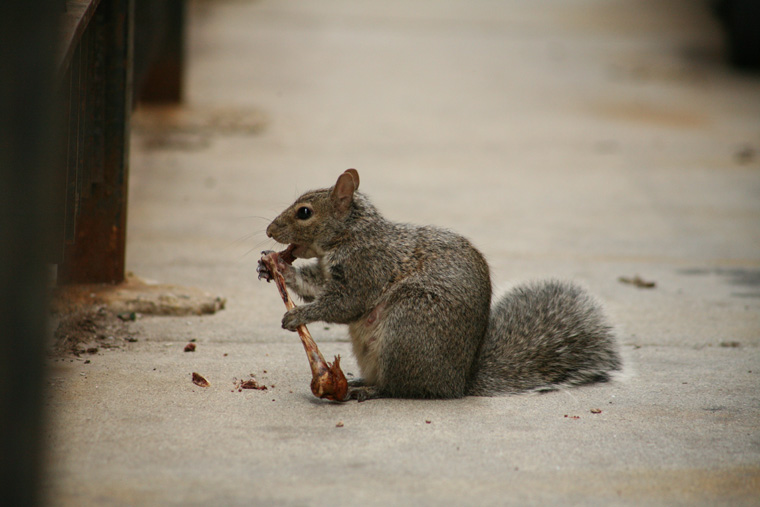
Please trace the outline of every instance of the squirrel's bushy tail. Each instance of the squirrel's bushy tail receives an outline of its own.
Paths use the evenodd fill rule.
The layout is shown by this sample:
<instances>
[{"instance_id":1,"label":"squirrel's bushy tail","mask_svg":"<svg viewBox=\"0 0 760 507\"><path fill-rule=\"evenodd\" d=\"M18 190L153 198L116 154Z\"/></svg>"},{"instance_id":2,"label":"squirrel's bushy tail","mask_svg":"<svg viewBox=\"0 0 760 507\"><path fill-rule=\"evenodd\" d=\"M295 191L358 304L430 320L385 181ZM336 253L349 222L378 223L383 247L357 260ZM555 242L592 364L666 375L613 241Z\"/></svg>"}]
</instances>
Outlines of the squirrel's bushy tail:
<instances>
[{"instance_id":1,"label":"squirrel's bushy tail","mask_svg":"<svg viewBox=\"0 0 760 507\"><path fill-rule=\"evenodd\" d=\"M573 284L557 281L546 281L519 286L504 296L492 307L488 331L479 351L474 373L468 386L467 395L486 396L535 390L549 390L562 387L609 380L612 372L621 369L622 364L618 352L615 338L598 303L582 289Z\"/></svg>"}]
</instances>

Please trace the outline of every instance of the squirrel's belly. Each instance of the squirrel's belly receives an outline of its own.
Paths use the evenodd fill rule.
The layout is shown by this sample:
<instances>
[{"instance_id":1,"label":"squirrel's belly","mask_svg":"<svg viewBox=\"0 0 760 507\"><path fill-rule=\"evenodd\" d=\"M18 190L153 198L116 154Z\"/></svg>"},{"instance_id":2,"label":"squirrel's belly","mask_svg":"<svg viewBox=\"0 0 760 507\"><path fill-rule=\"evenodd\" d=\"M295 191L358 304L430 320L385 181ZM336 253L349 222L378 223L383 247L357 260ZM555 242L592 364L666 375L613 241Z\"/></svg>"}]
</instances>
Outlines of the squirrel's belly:
<instances>
[{"instance_id":1,"label":"squirrel's belly","mask_svg":"<svg viewBox=\"0 0 760 507\"><path fill-rule=\"evenodd\" d=\"M362 378L369 384L377 384L379 380L379 359L383 333L384 333L383 317L384 304L380 304L360 319L349 324L349 333L354 353L359 366Z\"/></svg>"}]
</instances>

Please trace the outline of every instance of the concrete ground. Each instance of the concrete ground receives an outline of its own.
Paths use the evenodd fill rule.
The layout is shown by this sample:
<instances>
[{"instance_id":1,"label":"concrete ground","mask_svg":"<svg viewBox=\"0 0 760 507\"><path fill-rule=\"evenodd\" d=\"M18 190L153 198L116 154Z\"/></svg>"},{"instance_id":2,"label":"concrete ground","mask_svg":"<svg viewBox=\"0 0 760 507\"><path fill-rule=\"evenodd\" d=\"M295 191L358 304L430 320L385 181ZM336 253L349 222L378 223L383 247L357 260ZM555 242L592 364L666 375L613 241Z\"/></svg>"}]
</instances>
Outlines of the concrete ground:
<instances>
[{"instance_id":1,"label":"concrete ground","mask_svg":"<svg viewBox=\"0 0 760 507\"><path fill-rule=\"evenodd\" d=\"M51 359L48 496L53 505L760 505L760 78L738 74L723 66L721 31L702 2L613 0L504 1L424 0L295 2L191 1L186 105L181 111L143 109L136 115L132 154L127 263L142 278L199 288L227 297L226 310L206 317L141 317L125 326L138 339L86 356ZM258 251L276 246L263 234L268 221L304 190L331 185L348 166L359 169L362 189L390 219L450 227L470 238L488 257L497 294L520 281L549 277L571 278L588 287L605 305L617 328L628 368L625 380L548 394L439 401L387 400L333 404L311 397L307 361L296 336L278 328L283 308L274 286L255 280ZM315 324L309 327L327 358L340 353L345 371L357 372L344 327ZM234 382L252 374L269 389L237 391ZM657 285L649 290L619 281L636 275ZM205 375L211 386L202 389L191 382L192 371ZM195 339L196 352L182 352Z\"/></svg>"}]
</instances>

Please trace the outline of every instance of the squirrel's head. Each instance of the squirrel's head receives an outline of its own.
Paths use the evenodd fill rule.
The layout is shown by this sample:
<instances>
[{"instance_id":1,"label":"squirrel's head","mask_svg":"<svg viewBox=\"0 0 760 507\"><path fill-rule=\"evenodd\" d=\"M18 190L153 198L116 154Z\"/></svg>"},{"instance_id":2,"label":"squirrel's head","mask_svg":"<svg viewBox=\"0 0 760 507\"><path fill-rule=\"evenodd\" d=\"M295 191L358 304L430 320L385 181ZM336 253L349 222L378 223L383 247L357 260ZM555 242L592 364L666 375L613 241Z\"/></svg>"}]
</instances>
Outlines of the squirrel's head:
<instances>
[{"instance_id":1,"label":"squirrel's head","mask_svg":"<svg viewBox=\"0 0 760 507\"><path fill-rule=\"evenodd\" d=\"M306 258L321 257L329 249L329 245L345 231L345 220L354 202L354 193L359 185L359 175L355 169L349 169L342 173L333 187L305 193L275 219L267 228L266 234L281 244L294 244L293 255L297 258Z\"/></svg>"}]
</instances>

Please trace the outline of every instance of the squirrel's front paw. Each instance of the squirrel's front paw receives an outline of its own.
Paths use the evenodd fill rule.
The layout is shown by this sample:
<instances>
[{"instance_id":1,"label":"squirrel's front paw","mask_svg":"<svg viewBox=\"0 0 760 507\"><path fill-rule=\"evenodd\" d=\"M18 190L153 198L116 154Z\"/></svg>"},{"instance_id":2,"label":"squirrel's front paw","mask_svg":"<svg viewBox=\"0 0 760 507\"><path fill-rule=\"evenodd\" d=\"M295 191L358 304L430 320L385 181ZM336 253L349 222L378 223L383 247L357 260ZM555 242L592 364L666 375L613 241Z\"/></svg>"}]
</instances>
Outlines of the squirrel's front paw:
<instances>
[{"instance_id":1,"label":"squirrel's front paw","mask_svg":"<svg viewBox=\"0 0 760 507\"><path fill-rule=\"evenodd\" d=\"M299 326L306 323L300 316L299 308L293 308L295 309L288 310L283 317L282 322L282 327L287 330L292 331L296 331Z\"/></svg>"},{"instance_id":2,"label":"squirrel's front paw","mask_svg":"<svg viewBox=\"0 0 760 507\"><path fill-rule=\"evenodd\" d=\"M258 274L258 279L261 280L263 279L270 283L273 278L273 276L265 264L262 259L259 259L257 268L256 270ZM262 257L263 257L274 252L270 250L271 251L262 251Z\"/></svg>"},{"instance_id":3,"label":"squirrel's front paw","mask_svg":"<svg viewBox=\"0 0 760 507\"><path fill-rule=\"evenodd\" d=\"M281 258L281 253L269 250L262 252L262 256L258 262L257 271L259 280L264 279L269 283L274 277L264 261L265 257L274 262L276 266L276 270L282 274L286 281L290 281L293 277L291 264Z\"/></svg>"}]
</instances>

